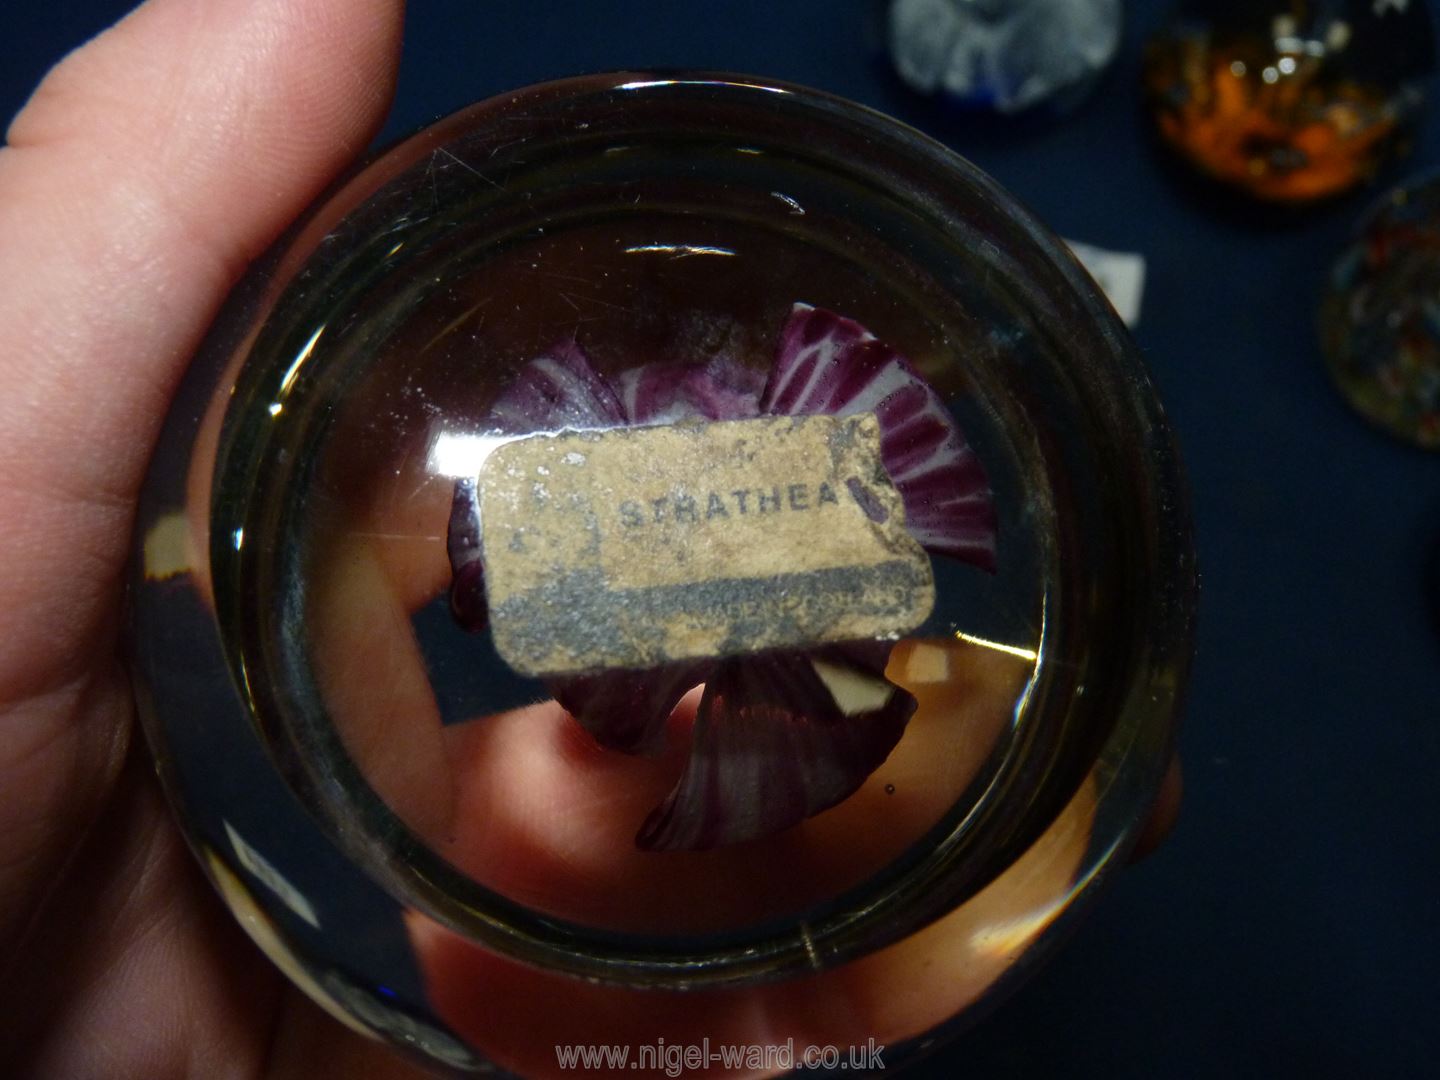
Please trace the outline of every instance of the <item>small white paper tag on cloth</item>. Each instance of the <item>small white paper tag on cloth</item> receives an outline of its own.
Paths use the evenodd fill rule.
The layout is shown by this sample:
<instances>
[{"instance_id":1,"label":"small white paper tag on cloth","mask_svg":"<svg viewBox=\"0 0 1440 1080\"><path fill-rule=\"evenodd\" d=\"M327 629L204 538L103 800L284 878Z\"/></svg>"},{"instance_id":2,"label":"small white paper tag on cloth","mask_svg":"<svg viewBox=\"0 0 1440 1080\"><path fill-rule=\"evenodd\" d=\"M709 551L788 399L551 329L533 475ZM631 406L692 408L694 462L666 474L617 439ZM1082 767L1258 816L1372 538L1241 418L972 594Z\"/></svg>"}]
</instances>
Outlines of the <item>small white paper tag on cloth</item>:
<instances>
[{"instance_id":1,"label":"small white paper tag on cloth","mask_svg":"<svg viewBox=\"0 0 1440 1080\"><path fill-rule=\"evenodd\" d=\"M1139 253L1115 252L1080 242L1067 240L1068 246L1106 295L1126 325L1132 328L1139 324L1147 269L1145 257Z\"/></svg>"}]
</instances>

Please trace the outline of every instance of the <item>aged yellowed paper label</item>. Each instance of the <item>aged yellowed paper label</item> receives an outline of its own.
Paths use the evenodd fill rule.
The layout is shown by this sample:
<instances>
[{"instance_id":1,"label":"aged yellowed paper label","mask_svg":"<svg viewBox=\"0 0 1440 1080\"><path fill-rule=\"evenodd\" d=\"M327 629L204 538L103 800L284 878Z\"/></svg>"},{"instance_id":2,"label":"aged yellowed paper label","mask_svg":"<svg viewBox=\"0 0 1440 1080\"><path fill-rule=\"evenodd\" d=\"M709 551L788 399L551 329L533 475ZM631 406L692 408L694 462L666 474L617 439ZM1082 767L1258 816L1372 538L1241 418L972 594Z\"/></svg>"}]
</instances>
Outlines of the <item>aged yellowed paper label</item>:
<instances>
[{"instance_id":1,"label":"aged yellowed paper label","mask_svg":"<svg viewBox=\"0 0 1440 1080\"><path fill-rule=\"evenodd\" d=\"M922 624L934 605L934 581L928 556L905 528L902 500L881 464L878 423L872 414L844 417L777 417L531 436L501 445L487 458L478 479L486 589L493 636L499 654L519 673L562 676L617 668L647 668L680 660L902 635Z\"/></svg>"}]
</instances>

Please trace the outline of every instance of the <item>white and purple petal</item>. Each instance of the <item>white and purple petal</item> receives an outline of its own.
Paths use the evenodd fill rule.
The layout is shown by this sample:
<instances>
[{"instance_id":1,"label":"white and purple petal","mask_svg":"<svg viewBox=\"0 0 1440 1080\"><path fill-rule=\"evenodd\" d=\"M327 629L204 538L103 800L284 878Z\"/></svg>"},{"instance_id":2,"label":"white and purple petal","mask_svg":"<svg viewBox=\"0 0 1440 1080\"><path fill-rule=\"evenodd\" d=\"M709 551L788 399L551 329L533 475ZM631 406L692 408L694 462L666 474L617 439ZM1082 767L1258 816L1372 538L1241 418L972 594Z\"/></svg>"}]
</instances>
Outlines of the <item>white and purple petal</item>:
<instances>
[{"instance_id":1,"label":"white and purple petal","mask_svg":"<svg viewBox=\"0 0 1440 1080\"><path fill-rule=\"evenodd\" d=\"M876 649L853 654L841 648L766 654L721 662L707 681L695 723L691 753L685 771L665 802L649 815L637 836L637 845L648 850L701 850L758 838L789 828L849 797L883 762L899 741L917 701L875 670Z\"/></svg>"},{"instance_id":2,"label":"white and purple petal","mask_svg":"<svg viewBox=\"0 0 1440 1080\"><path fill-rule=\"evenodd\" d=\"M796 304L782 331L774 366L760 400L761 413L784 415L875 413L880 425L882 460L905 505L907 528L928 551L956 557L993 572L996 567L996 518L986 471L942 399L902 356L859 324L827 310Z\"/></svg>"},{"instance_id":3,"label":"white and purple petal","mask_svg":"<svg viewBox=\"0 0 1440 1080\"><path fill-rule=\"evenodd\" d=\"M632 754L649 753L658 749L663 741L666 722L681 698L705 679L713 665L705 662L674 664L646 671L616 671L552 680L548 685L556 700L604 747Z\"/></svg>"},{"instance_id":4,"label":"white and purple petal","mask_svg":"<svg viewBox=\"0 0 1440 1080\"><path fill-rule=\"evenodd\" d=\"M490 431L501 434L527 435L540 432L613 428L626 425L628 421L615 392L608 381L594 369L582 348L574 341L562 341L525 366L496 400L486 418L485 425Z\"/></svg>"},{"instance_id":5,"label":"white and purple petal","mask_svg":"<svg viewBox=\"0 0 1440 1080\"><path fill-rule=\"evenodd\" d=\"M766 381L765 373L722 356L702 365L682 363L653 364L627 370L616 379L616 386L622 410L632 425L659 425L693 419L717 421L750 418L759 415L759 398Z\"/></svg>"}]
</instances>

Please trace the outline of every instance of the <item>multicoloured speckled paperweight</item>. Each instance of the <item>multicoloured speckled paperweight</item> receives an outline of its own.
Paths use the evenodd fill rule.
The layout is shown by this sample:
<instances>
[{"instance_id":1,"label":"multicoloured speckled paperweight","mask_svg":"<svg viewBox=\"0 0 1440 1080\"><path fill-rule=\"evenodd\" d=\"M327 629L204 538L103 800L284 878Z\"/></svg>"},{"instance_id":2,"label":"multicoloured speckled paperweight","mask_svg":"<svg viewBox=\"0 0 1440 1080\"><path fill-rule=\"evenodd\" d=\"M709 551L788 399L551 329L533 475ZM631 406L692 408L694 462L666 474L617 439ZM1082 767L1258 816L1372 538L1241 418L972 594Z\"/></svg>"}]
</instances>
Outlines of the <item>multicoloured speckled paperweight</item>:
<instances>
[{"instance_id":1,"label":"multicoloured speckled paperweight","mask_svg":"<svg viewBox=\"0 0 1440 1080\"><path fill-rule=\"evenodd\" d=\"M1369 420L1401 439L1429 449L1440 449L1440 176L1432 176L1394 189L1363 217L1354 237L1334 264L1321 312L1321 341L1331 375L1347 401Z\"/></svg>"}]
</instances>

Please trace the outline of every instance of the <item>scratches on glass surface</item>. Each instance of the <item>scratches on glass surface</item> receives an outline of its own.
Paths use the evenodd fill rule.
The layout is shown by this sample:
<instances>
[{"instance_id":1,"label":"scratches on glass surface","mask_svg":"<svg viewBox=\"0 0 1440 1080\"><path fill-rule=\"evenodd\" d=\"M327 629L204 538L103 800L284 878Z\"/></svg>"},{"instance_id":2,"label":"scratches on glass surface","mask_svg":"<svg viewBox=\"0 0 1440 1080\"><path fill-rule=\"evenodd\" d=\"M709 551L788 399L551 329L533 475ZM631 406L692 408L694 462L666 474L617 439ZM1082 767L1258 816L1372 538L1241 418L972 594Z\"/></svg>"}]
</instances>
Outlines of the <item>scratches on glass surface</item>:
<instances>
[{"instance_id":1,"label":"scratches on glass surface","mask_svg":"<svg viewBox=\"0 0 1440 1080\"><path fill-rule=\"evenodd\" d=\"M436 157L442 157L447 159L498 190L504 190L503 185L487 176L474 166L461 158L447 148L439 147L432 153L432 167Z\"/></svg>"}]
</instances>

